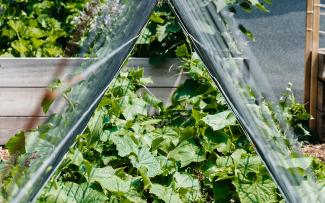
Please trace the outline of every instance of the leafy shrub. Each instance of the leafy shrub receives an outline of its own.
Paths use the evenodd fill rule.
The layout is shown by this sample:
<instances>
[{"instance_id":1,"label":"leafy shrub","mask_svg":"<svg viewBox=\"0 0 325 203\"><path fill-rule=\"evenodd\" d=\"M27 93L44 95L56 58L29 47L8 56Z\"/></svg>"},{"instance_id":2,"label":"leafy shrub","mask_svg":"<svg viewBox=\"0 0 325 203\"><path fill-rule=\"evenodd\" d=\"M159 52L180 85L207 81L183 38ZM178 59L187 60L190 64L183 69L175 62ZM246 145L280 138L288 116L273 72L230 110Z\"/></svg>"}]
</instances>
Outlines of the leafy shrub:
<instances>
[{"instance_id":1,"label":"leafy shrub","mask_svg":"<svg viewBox=\"0 0 325 203\"><path fill-rule=\"evenodd\" d=\"M168 4L164 3L159 5L151 16L148 24L144 30L138 41L134 51L133 50L133 55L137 57L150 57L150 62L154 64L158 63L167 58L175 57L175 51L178 45L186 43L186 38L178 23L176 18L170 9Z\"/></svg>"},{"instance_id":2,"label":"leafy shrub","mask_svg":"<svg viewBox=\"0 0 325 203\"><path fill-rule=\"evenodd\" d=\"M50 1L46 0L14 0L6 1L0 0L0 56L21 56L26 57L35 56L39 57L44 56L54 57L63 56L73 33L76 27L74 20L83 11L86 4L90 0L75 0L71 1L61 0Z\"/></svg>"}]
</instances>

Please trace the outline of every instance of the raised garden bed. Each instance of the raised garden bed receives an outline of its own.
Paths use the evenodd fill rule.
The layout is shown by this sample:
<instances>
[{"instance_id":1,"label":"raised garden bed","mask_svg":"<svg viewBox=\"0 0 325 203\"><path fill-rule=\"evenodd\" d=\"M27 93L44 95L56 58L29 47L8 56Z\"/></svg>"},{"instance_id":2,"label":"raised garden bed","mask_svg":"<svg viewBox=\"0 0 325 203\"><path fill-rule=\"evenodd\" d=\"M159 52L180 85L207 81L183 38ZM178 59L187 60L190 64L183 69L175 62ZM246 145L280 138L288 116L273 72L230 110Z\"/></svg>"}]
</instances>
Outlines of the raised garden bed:
<instances>
[{"instance_id":1,"label":"raised garden bed","mask_svg":"<svg viewBox=\"0 0 325 203\"><path fill-rule=\"evenodd\" d=\"M64 70L60 75L61 79L68 75L74 69L80 66L82 62L90 59L72 58L66 58L62 59L56 58L0 58L0 141L0 145L5 143L11 135L15 134L18 130L23 130L25 125L37 115L39 122L45 121L50 113L56 112L54 108L47 114L42 113L35 115L35 109L39 108L41 104L43 95L50 82L51 82L60 64L64 64ZM184 81L184 77L179 77L180 70L177 66L180 60L174 59L170 59L159 65L151 65L148 58L130 58L124 69L131 68L143 67L145 76L151 77L154 83L149 85L148 88L152 93L167 104L170 95L174 88Z\"/></svg>"}]
</instances>

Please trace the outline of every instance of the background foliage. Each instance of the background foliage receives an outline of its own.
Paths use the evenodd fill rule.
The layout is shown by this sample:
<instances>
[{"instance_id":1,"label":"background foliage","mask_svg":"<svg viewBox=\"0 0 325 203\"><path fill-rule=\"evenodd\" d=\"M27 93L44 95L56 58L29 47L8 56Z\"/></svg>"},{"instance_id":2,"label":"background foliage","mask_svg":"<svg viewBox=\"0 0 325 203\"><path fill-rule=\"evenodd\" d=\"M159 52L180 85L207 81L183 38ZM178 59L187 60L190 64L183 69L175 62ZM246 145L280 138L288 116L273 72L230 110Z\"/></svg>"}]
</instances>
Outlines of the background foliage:
<instances>
[{"instance_id":1,"label":"background foliage","mask_svg":"<svg viewBox=\"0 0 325 203\"><path fill-rule=\"evenodd\" d=\"M175 52L178 46L184 44L188 47L190 47L189 41L187 39L178 23L176 16L172 12L169 6L165 1L161 1L156 9L150 18L150 20L144 31L140 37L135 48L133 52L133 56L138 57L149 57L152 64L156 64L168 58L176 57ZM265 0L261 1L257 0L212 0L221 11L225 6L229 6L230 11L234 12L235 14L237 9L243 9L247 12L251 12L254 7L264 12L268 12L267 8L266 8L264 4L271 5L271 0ZM246 35L249 40L255 40L252 32L246 29L243 25L239 25L239 29Z\"/></svg>"},{"instance_id":2,"label":"background foliage","mask_svg":"<svg viewBox=\"0 0 325 203\"><path fill-rule=\"evenodd\" d=\"M63 56L73 33L76 27L76 22L73 20L80 15L84 9L86 4L90 0L74 0L70 1L62 0L56 0L52 1L44 0L0 0L0 56L19 56L26 57L35 56L40 57L45 56L52 57Z\"/></svg>"}]
</instances>

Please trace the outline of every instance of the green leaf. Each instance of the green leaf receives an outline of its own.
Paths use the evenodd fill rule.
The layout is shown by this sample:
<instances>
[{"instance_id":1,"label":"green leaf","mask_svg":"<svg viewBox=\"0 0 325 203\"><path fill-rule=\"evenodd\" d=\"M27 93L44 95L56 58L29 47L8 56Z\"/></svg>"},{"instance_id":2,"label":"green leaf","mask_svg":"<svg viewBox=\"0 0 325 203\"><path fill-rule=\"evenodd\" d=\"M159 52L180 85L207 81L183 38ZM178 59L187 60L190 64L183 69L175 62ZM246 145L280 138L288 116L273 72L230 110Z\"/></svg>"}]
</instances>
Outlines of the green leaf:
<instances>
[{"instance_id":1,"label":"green leaf","mask_svg":"<svg viewBox=\"0 0 325 203\"><path fill-rule=\"evenodd\" d=\"M204 140L202 140L203 146L205 150L211 153L212 152L216 149L217 151L222 153L225 154L229 153L231 149L231 140L228 134L225 133L221 131L212 131L208 129L205 131Z\"/></svg>"},{"instance_id":2,"label":"green leaf","mask_svg":"<svg viewBox=\"0 0 325 203\"><path fill-rule=\"evenodd\" d=\"M232 113L232 112L228 110L229 111L224 111L216 114L214 115L209 115L203 118L203 121L215 131L220 130L228 126L235 125L236 123L236 119Z\"/></svg>"},{"instance_id":3,"label":"green leaf","mask_svg":"<svg viewBox=\"0 0 325 203\"><path fill-rule=\"evenodd\" d=\"M182 201L179 196L176 192L174 192L172 188L168 187L158 184L152 184L151 188L150 189L150 193L155 195L160 199L167 203L182 203Z\"/></svg>"},{"instance_id":4,"label":"green leaf","mask_svg":"<svg viewBox=\"0 0 325 203\"><path fill-rule=\"evenodd\" d=\"M75 200L74 196L67 194L70 192L63 186L61 186L60 189L53 187L48 191L45 193L47 194L42 197L43 198L45 199L44 202L51 203L62 203L66 202L77 203L76 198ZM43 201L38 201L41 202Z\"/></svg>"},{"instance_id":5,"label":"green leaf","mask_svg":"<svg viewBox=\"0 0 325 203\"><path fill-rule=\"evenodd\" d=\"M237 167L241 172L245 175L252 172L258 174L263 167L264 170L264 166L261 160L258 156L252 156L250 155L246 157L241 159L238 164Z\"/></svg>"},{"instance_id":6,"label":"green leaf","mask_svg":"<svg viewBox=\"0 0 325 203\"><path fill-rule=\"evenodd\" d=\"M179 33L177 32L181 31L181 28L178 23L170 23L166 26L168 27L166 28L168 32L175 33Z\"/></svg>"},{"instance_id":7,"label":"green leaf","mask_svg":"<svg viewBox=\"0 0 325 203\"><path fill-rule=\"evenodd\" d=\"M159 160L152 155L148 148L142 147L144 148L139 149L135 154L135 156L133 155L130 156L130 159L133 166L138 169L145 167L147 169L147 173L148 177L154 177L162 173Z\"/></svg>"},{"instance_id":8,"label":"green leaf","mask_svg":"<svg viewBox=\"0 0 325 203\"><path fill-rule=\"evenodd\" d=\"M32 43L35 48L39 48L40 47L46 43L46 41L44 40L33 38L31 38Z\"/></svg>"},{"instance_id":9,"label":"green leaf","mask_svg":"<svg viewBox=\"0 0 325 203\"><path fill-rule=\"evenodd\" d=\"M9 20L7 24L15 31L18 36L20 36L20 33L24 31L25 27L22 21L16 20L18 21L10 20Z\"/></svg>"},{"instance_id":10,"label":"green leaf","mask_svg":"<svg viewBox=\"0 0 325 203\"><path fill-rule=\"evenodd\" d=\"M37 38L35 39L41 38L45 36L46 36L46 32L45 32L42 30L38 28L32 27L28 27L26 31L26 35L31 38Z\"/></svg>"},{"instance_id":11,"label":"green leaf","mask_svg":"<svg viewBox=\"0 0 325 203\"><path fill-rule=\"evenodd\" d=\"M145 86L149 84L153 84L153 82L151 78L149 77L141 77L139 80L139 85L144 86Z\"/></svg>"},{"instance_id":12,"label":"green leaf","mask_svg":"<svg viewBox=\"0 0 325 203\"><path fill-rule=\"evenodd\" d=\"M115 171L112 167L108 166L104 168L97 168L93 169L91 177L89 179L90 182L97 182L100 184L102 188L114 193L116 193L122 195L126 193L130 190L131 181L129 180L124 180L119 177L115 175Z\"/></svg>"},{"instance_id":13,"label":"green leaf","mask_svg":"<svg viewBox=\"0 0 325 203\"><path fill-rule=\"evenodd\" d=\"M123 116L128 120L132 120L135 116L140 115L147 115L147 104L143 99L137 98L132 98L132 100L128 103L123 105L124 107L122 111Z\"/></svg>"},{"instance_id":14,"label":"green leaf","mask_svg":"<svg viewBox=\"0 0 325 203\"><path fill-rule=\"evenodd\" d=\"M186 44L185 43L180 46L178 46L175 52L176 56L180 58L185 57L190 57L190 53L189 52Z\"/></svg>"},{"instance_id":15,"label":"green leaf","mask_svg":"<svg viewBox=\"0 0 325 203\"><path fill-rule=\"evenodd\" d=\"M201 189L200 183L199 180L188 174L184 173L183 174L178 172L177 171L174 175L175 181L175 187L179 189L182 188L195 190L200 191Z\"/></svg>"},{"instance_id":16,"label":"green leaf","mask_svg":"<svg viewBox=\"0 0 325 203\"><path fill-rule=\"evenodd\" d=\"M147 201L143 199L142 198L143 195L135 190L131 190L131 191L124 195L122 196L124 197L128 200L125 201L125 200L120 201L122 202L129 203L129 202L132 203L130 202L135 203L147 203Z\"/></svg>"},{"instance_id":17,"label":"green leaf","mask_svg":"<svg viewBox=\"0 0 325 203\"><path fill-rule=\"evenodd\" d=\"M201 202L198 200L200 200L202 196L201 193L201 188L199 180L190 175L189 174L176 172L174 175L175 182L175 186L176 192L177 190L180 195L181 199L185 202Z\"/></svg>"},{"instance_id":18,"label":"green leaf","mask_svg":"<svg viewBox=\"0 0 325 203\"><path fill-rule=\"evenodd\" d=\"M248 39L252 41L255 41L255 38L252 32L247 29L243 25L239 24L239 30L244 34L245 34Z\"/></svg>"},{"instance_id":19,"label":"green leaf","mask_svg":"<svg viewBox=\"0 0 325 203\"><path fill-rule=\"evenodd\" d=\"M29 47L29 42L25 40L19 39L21 40L17 40L11 43L11 45L15 50L19 52L21 56L26 56L28 51L29 51L28 45Z\"/></svg>"},{"instance_id":20,"label":"green leaf","mask_svg":"<svg viewBox=\"0 0 325 203\"><path fill-rule=\"evenodd\" d=\"M146 102L156 108L163 108L163 102L154 96L148 93L144 93L143 98Z\"/></svg>"},{"instance_id":21,"label":"green leaf","mask_svg":"<svg viewBox=\"0 0 325 203\"><path fill-rule=\"evenodd\" d=\"M49 192L48 190L45 195L42 195L41 199L44 199L45 202L50 203L63 203L67 202L76 203L99 203L106 202L108 199L104 194L95 190L91 188L85 183L81 184L77 184L72 182L67 182L59 185L59 188L54 187L50 187L50 188ZM40 202L42 201L37 201Z\"/></svg>"},{"instance_id":22,"label":"green leaf","mask_svg":"<svg viewBox=\"0 0 325 203\"><path fill-rule=\"evenodd\" d=\"M156 138L152 141L152 150L156 150L159 149L167 153L179 143L179 135L177 131L171 127L169 126L167 126L161 129L157 129L153 132Z\"/></svg>"},{"instance_id":23,"label":"green leaf","mask_svg":"<svg viewBox=\"0 0 325 203\"><path fill-rule=\"evenodd\" d=\"M173 160L178 161L181 163L181 167L184 167L188 165L193 162L201 162L205 160L205 151L201 148L196 145L193 139L192 139L183 142L173 150L168 153L168 158L175 159Z\"/></svg>"},{"instance_id":24,"label":"green leaf","mask_svg":"<svg viewBox=\"0 0 325 203\"><path fill-rule=\"evenodd\" d=\"M167 27L167 23L166 25L158 25L157 28L157 34L156 32L158 39L158 41L161 42L168 36L168 32L166 31Z\"/></svg>"},{"instance_id":25,"label":"green leaf","mask_svg":"<svg viewBox=\"0 0 325 203\"><path fill-rule=\"evenodd\" d=\"M54 3L50 1L45 0L45 1L40 2L42 3L38 3L34 4L33 9L34 10L36 14L42 14L45 10L49 9L54 6Z\"/></svg>"},{"instance_id":26,"label":"green leaf","mask_svg":"<svg viewBox=\"0 0 325 203\"><path fill-rule=\"evenodd\" d=\"M235 164L239 164L243 157L244 158L246 155L247 157L247 152L243 149L239 149L241 148L237 149L232 153L231 157L233 160Z\"/></svg>"},{"instance_id":27,"label":"green leaf","mask_svg":"<svg viewBox=\"0 0 325 203\"><path fill-rule=\"evenodd\" d=\"M166 176L171 174L175 172L177 168L176 163L175 161L171 160L164 156L158 156L157 158L159 159L161 167L163 172L162 175Z\"/></svg>"},{"instance_id":28,"label":"green leaf","mask_svg":"<svg viewBox=\"0 0 325 203\"><path fill-rule=\"evenodd\" d=\"M150 20L157 23L162 24L166 21L162 18L161 19L161 14L157 12L155 12L150 16Z\"/></svg>"},{"instance_id":29,"label":"green leaf","mask_svg":"<svg viewBox=\"0 0 325 203\"><path fill-rule=\"evenodd\" d=\"M240 3L241 8L243 8L243 10L247 12L251 12L252 10L252 9L250 4L246 2L241 2L243 3Z\"/></svg>"},{"instance_id":30,"label":"green leaf","mask_svg":"<svg viewBox=\"0 0 325 203\"><path fill-rule=\"evenodd\" d=\"M227 181L217 181L213 183L213 192L214 200L217 202L230 202L229 198L230 199L232 194L231 187L231 183L228 182L230 181L225 180Z\"/></svg>"},{"instance_id":31,"label":"green leaf","mask_svg":"<svg viewBox=\"0 0 325 203\"><path fill-rule=\"evenodd\" d=\"M255 4L256 7L262 11L267 12L269 12L269 10L265 8L265 6L260 3Z\"/></svg>"},{"instance_id":32,"label":"green leaf","mask_svg":"<svg viewBox=\"0 0 325 203\"><path fill-rule=\"evenodd\" d=\"M312 167L313 159L309 157L298 157L296 158L292 158L285 163L287 163L285 167L288 168L300 168L306 170Z\"/></svg>"},{"instance_id":33,"label":"green leaf","mask_svg":"<svg viewBox=\"0 0 325 203\"><path fill-rule=\"evenodd\" d=\"M103 125L104 117L105 113L103 109L97 109L92 117L88 123L88 126L87 124L90 134L91 135L87 138L89 143L92 143L97 140L100 139L100 136L103 132Z\"/></svg>"},{"instance_id":34,"label":"green leaf","mask_svg":"<svg viewBox=\"0 0 325 203\"><path fill-rule=\"evenodd\" d=\"M78 184L73 183L71 188L70 184L69 186L69 183L65 183L69 192L69 195L74 197L78 203L99 203L106 202L108 199L106 195L101 192L95 190L91 188L88 184L84 183L78 185Z\"/></svg>"},{"instance_id":35,"label":"green leaf","mask_svg":"<svg viewBox=\"0 0 325 203\"><path fill-rule=\"evenodd\" d=\"M110 139L110 141L114 143L116 146L117 151L119 156L123 157L127 156L133 152L133 153L137 153L138 152L138 148L136 144L134 142L130 136L130 134L125 134L124 136L114 135L116 134L111 134Z\"/></svg>"},{"instance_id":36,"label":"green leaf","mask_svg":"<svg viewBox=\"0 0 325 203\"><path fill-rule=\"evenodd\" d=\"M45 156L52 152L54 146L49 142L41 137L41 135L39 131L33 131L25 134L25 145L26 153L33 154L31 153L36 153L38 157L39 156Z\"/></svg>"},{"instance_id":37,"label":"green leaf","mask_svg":"<svg viewBox=\"0 0 325 203\"><path fill-rule=\"evenodd\" d=\"M83 154L77 149L73 149L75 150L72 150L68 153L67 158L71 160L71 163L77 166L79 166L83 163L84 159Z\"/></svg>"},{"instance_id":38,"label":"green leaf","mask_svg":"<svg viewBox=\"0 0 325 203\"><path fill-rule=\"evenodd\" d=\"M242 203L252 203L263 202L274 203L278 202L276 190L276 188L272 180L273 179L268 178L264 180L260 178L255 181L245 182L241 182L241 180L237 178L233 181L232 182L235 187L238 194L239 198Z\"/></svg>"},{"instance_id":39,"label":"green leaf","mask_svg":"<svg viewBox=\"0 0 325 203\"><path fill-rule=\"evenodd\" d=\"M181 128L180 131L179 136L178 134L179 138L179 142L180 142L191 139L192 138L196 136L196 129L193 127L187 127L185 128Z\"/></svg>"},{"instance_id":40,"label":"green leaf","mask_svg":"<svg viewBox=\"0 0 325 203\"><path fill-rule=\"evenodd\" d=\"M19 132L9 139L9 140L5 145L11 155L18 155L26 153L25 146L25 133L23 132Z\"/></svg>"},{"instance_id":41,"label":"green leaf","mask_svg":"<svg viewBox=\"0 0 325 203\"><path fill-rule=\"evenodd\" d=\"M48 56L55 57L62 56L64 53L62 49L62 48L55 46L46 46L48 47L44 47L43 51L46 53L47 53Z\"/></svg>"},{"instance_id":42,"label":"green leaf","mask_svg":"<svg viewBox=\"0 0 325 203\"><path fill-rule=\"evenodd\" d=\"M149 188L149 186L150 188L152 184L149 177L147 173L148 171L148 169L144 166L140 166L142 167L138 168L139 173L140 173L143 180L144 186L144 188L145 190Z\"/></svg>"},{"instance_id":43,"label":"green leaf","mask_svg":"<svg viewBox=\"0 0 325 203\"><path fill-rule=\"evenodd\" d=\"M180 85L174 93L173 96L173 103L177 103L177 101L183 100L187 100L195 96L207 93L210 87L210 85L201 82L197 80L192 79L188 79L181 85ZM193 88L194 87L196 88Z\"/></svg>"},{"instance_id":44,"label":"green leaf","mask_svg":"<svg viewBox=\"0 0 325 203\"><path fill-rule=\"evenodd\" d=\"M150 38L150 37L152 34L150 30L146 27L142 32L137 41L136 44L149 45L151 41Z\"/></svg>"},{"instance_id":45,"label":"green leaf","mask_svg":"<svg viewBox=\"0 0 325 203\"><path fill-rule=\"evenodd\" d=\"M300 181L304 181L304 178L307 173L308 173L308 169L311 169L312 167L312 162L313 164L312 158L308 157L296 157L298 158L293 158L286 160L288 161L281 166L284 168L284 173L287 173L288 176L296 177L297 178L293 179L293 182L297 182L292 184L300 183ZM298 178L299 177L301 178Z\"/></svg>"},{"instance_id":46,"label":"green leaf","mask_svg":"<svg viewBox=\"0 0 325 203\"><path fill-rule=\"evenodd\" d=\"M17 35L17 34L14 30L10 29L4 29L6 28L2 29L2 36L5 37L9 37L7 38L12 39L16 37Z\"/></svg>"}]
</instances>

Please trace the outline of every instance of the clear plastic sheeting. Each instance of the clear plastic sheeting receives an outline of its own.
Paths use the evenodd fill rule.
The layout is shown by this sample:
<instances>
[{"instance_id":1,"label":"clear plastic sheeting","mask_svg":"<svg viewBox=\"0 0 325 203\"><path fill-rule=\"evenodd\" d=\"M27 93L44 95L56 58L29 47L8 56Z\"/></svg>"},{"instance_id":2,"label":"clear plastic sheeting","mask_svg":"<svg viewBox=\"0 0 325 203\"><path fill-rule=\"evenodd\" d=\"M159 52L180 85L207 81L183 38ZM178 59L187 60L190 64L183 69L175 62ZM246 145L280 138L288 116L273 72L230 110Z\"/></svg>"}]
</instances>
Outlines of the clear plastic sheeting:
<instances>
[{"instance_id":1,"label":"clear plastic sheeting","mask_svg":"<svg viewBox=\"0 0 325 203\"><path fill-rule=\"evenodd\" d=\"M304 59L306 24L306 1L296 1L293 5L292 0L272 0L272 5L266 8L271 12L262 12L257 9L253 9L252 12L248 13L241 9L237 9L235 16L239 23L243 25L248 30L252 31L256 40L248 43L254 55L258 58L261 69L268 77L269 81L272 81L271 86L276 95L277 96L281 94L289 82L293 84L292 89L298 101L303 103L304 89Z\"/></svg>"},{"instance_id":2,"label":"clear plastic sheeting","mask_svg":"<svg viewBox=\"0 0 325 203\"><path fill-rule=\"evenodd\" d=\"M8 202L29 202L34 200L41 189L61 162L65 154L74 141L75 136L83 131L96 106L105 92L131 50L142 28L148 20L150 14L157 2L156 0L106 0L102 1L93 1L90 26L81 38L81 48L77 56L90 58L81 63L80 67L75 67L72 73L61 82L56 81L51 85L55 91L51 93L56 99L52 105L59 113L53 115L38 131L26 133L24 146L27 151L17 161L19 162L18 167L12 167L0 168L2 175L0 175L0 186L5 173L10 173L12 178L10 183L5 183L8 188L2 200ZM58 67L58 74L64 70L69 64L68 59Z\"/></svg>"},{"instance_id":3,"label":"clear plastic sheeting","mask_svg":"<svg viewBox=\"0 0 325 203\"><path fill-rule=\"evenodd\" d=\"M308 160L303 157L299 152L299 146L294 134L277 104L271 103L271 101L275 101L272 91L266 77L262 73L258 64L248 49L247 43L244 39L239 30L238 25L230 12L226 11L226 3L222 0L215 1L205 0L201 1L193 0L170 0L171 5L175 11L182 24L183 28L194 45L198 53L205 64L217 85L231 107L249 138L255 146L256 150L263 160L284 198L289 202L325 202L325 188L317 184L313 174L308 167Z\"/></svg>"}]
</instances>

